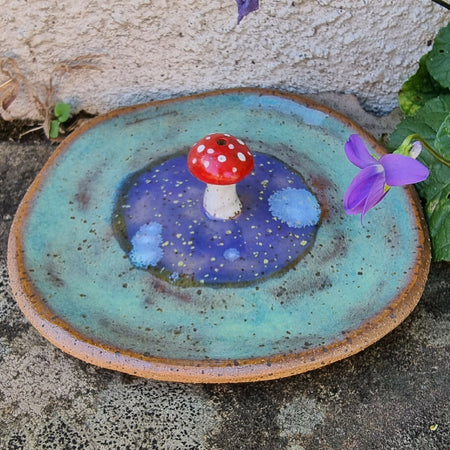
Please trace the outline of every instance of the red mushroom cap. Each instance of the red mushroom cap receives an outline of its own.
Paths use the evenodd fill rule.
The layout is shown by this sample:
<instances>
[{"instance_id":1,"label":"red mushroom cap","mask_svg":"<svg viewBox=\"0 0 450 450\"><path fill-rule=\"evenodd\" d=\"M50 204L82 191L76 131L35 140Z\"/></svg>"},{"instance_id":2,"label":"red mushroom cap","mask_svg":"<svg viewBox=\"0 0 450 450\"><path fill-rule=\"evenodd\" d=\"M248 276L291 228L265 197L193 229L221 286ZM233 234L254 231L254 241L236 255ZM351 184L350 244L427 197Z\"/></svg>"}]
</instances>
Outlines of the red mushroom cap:
<instances>
[{"instance_id":1,"label":"red mushroom cap","mask_svg":"<svg viewBox=\"0 0 450 450\"><path fill-rule=\"evenodd\" d=\"M205 183L217 185L228 185L235 184L250 174L254 166L254 161L253 156L248 148L242 140L228 134L219 133L215 133L206 136L194 145L189 152L187 162L189 171L197 178Z\"/></svg>"}]
</instances>

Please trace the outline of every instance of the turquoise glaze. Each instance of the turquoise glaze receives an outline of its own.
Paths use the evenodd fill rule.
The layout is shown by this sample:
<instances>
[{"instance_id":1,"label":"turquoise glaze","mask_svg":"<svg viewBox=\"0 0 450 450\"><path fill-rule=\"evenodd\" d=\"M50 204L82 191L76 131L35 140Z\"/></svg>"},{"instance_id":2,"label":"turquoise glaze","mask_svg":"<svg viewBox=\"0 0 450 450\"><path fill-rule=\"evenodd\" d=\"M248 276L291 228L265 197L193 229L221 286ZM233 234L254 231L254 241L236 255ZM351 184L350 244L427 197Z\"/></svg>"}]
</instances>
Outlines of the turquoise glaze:
<instances>
[{"instance_id":1,"label":"turquoise glaze","mask_svg":"<svg viewBox=\"0 0 450 450\"><path fill-rule=\"evenodd\" d=\"M202 361L214 359L234 360L296 353L331 345L384 310L409 282L417 257L416 219L408 192L402 188L391 189L385 200L368 213L363 227L358 216L346 216L342 204L344 192L358 170L345 158L344 145L350 134L359 132L353 125L325 111L299 103L288 97L249 91L231 92L195 97L119 112L96 122L69 140L46 169L30 203L30 209L21 226L24 265L31 283L50 310L73 330L94 342L139 355ZM120 190L128 176L161 159L188 152L193 143L211 132L227 132L243 139L251 150L274 156L302 175L306 184L321 206L322 213L314 244L306 254L280 276L270 277L246 286L185 286L174 283L176 278L166 281L148 271L134 267L116 238L111 225ZM228 254L231 261L238 256L232 249ZM368 142L373 152L378 151Z\"/></svg>"}]
</instances>

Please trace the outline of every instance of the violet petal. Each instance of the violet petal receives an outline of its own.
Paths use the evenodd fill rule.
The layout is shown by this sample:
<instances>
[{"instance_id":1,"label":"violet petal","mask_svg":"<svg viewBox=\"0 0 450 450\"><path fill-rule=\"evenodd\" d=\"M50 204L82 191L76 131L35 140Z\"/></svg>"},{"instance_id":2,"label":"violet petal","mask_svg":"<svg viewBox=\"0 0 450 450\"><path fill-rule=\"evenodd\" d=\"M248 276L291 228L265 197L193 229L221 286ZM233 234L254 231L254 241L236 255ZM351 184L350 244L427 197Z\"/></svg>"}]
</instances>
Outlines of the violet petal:
<instances>
[{"instance_id":1,"label":"violet petal","mask_svg":"<svg viewBox=\"0 0 450 450\"><path fill-rule=\"evenodd\" d=\"M259 0L236 0L236 1L238 8L238 19L237 23L239 24L242 19L247 15L252 12L257 10L259 7Z\"/></svg>"},{"instance_id":2,"label":"violet petal","mask_svg":"<svg viewBox=\"0 0 450 450\"><path fill-rule=\"evenodd\" d=\"M361 213L361 224L363 224L363 220L364 216L368 211L379 203L386 195L389 189L385 190L385 184L384 173L383 175L375 178L370 191L366 199L363 209Z\"/></svg>"},{"instance_id":3,"label":"violet petal","mask_svg":"<svg viewBox=\"0 0 450 450\"><path fill-rule=\"evenodd\" d=\"M410 157L399 154L390 154L383 156L380 160L380 164L384 167L386 180L386 184L390 186L398 186L417 183L426 179L429 174L429 170L420 162Z\"/></svg>"},{"instance_id":4,"label":"violet petal","mask_svg":"<svg viewBox=\"0 0 450 450\"><path fill-rule=\"evenodd\" d=\"M370 154L361 138L358 136L360 135L352 134L345 145L345 152L349 160L356 166L362 169L370 165L379 163L373 156L370 155Z\"/></svg>"},{"instance_id":5,"label":"violet petal","mask_svg":"<svg viewBox=\"0 0 450 450\"><path fill-rule=\"evenodd\" d=\"M350 215L364 213L368 211L367 200L372 191L374 185L381 179L380 183L384 186L384 174L383 167L379 164L374 164L365 168L358 173L352 181L347 190L344 196L344 206L346 213Z\"/></svg>"}]
</instances>

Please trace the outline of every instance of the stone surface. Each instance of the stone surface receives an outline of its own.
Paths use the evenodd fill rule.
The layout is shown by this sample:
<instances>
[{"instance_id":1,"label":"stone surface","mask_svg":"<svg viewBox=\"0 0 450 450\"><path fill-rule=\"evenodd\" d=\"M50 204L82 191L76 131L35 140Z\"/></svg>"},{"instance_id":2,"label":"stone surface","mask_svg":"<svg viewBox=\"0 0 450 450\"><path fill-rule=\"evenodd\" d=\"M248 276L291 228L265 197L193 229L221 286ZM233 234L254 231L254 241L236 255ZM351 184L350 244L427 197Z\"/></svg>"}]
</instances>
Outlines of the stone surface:
<instances>
[{"instance_id":1,"label":"stone surface","mask_svg":"<svg viewBox=\"0 0 450 450\"><path fill-rule=\"evenodd\" d=\"M449 340L450 318L450 265L433 263L427 285L421 301L405 322L377 343L359 354L321 369L285 379L251 384L221 385L189 385L155 382L97 368L64 354L44 339L28 324L11 296L6 266L6 241L13 215L27 187L55 148L44 141L26 143L0 142L0 449L88 449L122 449L269 450L362 449L442 450L450 444L450 344ZM319 97L331 106L340 105L339 109L360 122L378 138L396 122L396 114L379 119L366 114L357 107L353 97L326 95Z\"/></svg>"},{"instance_id":2,"label":"stone surface","mask_svg":"<svg viewBox=\"0 0 450 450\"><path fill-rule=\"evenodd\" d=\"M327 91L352 93L370 109L387 112L396 105L397 94L403 82L417 69L420 56L427 52L437 32L450 18L448 11L429 0L411 0L407 2L352 0L317 0L261 2L260 10L247 16L238 26L235 0L206 1L185 0L174 7L166 0L112 0L105 2L98 0L82 0L75 2L61 2L57 0L9 0L0 17L0 57L13 57L25 75L36 87L49 83L50 74L58 63L86 55L100 55L95 62L100 70L80 70L68 74L56 84L57 90L51 103L62 100L70 103L74 110L84 109L92 113L104 112L116 107L196 92L241 86L274 87L301 93L310 93ZM33 117L37 114L32 103L22 96L11 107L12 113L22 117ZM0 84L8 78L2 74Z\"/></svg>"}]
</instances>

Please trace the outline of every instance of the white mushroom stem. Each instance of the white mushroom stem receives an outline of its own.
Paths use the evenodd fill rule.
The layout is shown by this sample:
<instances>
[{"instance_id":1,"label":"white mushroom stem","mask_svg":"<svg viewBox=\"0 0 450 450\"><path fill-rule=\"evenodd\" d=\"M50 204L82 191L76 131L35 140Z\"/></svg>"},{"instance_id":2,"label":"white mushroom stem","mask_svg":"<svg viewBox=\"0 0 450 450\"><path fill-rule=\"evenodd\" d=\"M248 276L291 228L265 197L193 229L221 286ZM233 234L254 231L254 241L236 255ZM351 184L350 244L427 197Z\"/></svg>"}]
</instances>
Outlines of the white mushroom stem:
<instances>
[{"instance_id":1,"label":"white mushroom stem","mask_svg":"<svg viewBox=\"0 0 450 450\"><path fill-rule=\"evenodd\" d=\"M207 186L204 194L203 203L204 208L207 214L213 218L229 220L239 215L242 209L242 204L236 192L236 184L224 185L217 185L207 184Z\"/></svg>"}]
</instances>

